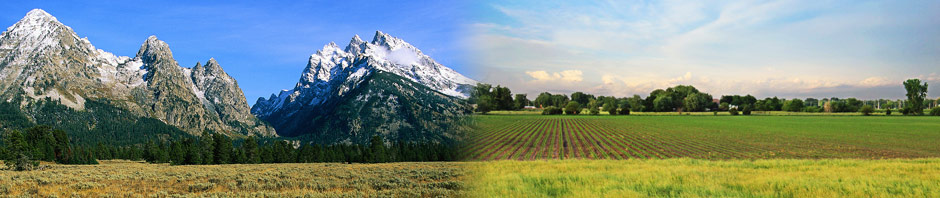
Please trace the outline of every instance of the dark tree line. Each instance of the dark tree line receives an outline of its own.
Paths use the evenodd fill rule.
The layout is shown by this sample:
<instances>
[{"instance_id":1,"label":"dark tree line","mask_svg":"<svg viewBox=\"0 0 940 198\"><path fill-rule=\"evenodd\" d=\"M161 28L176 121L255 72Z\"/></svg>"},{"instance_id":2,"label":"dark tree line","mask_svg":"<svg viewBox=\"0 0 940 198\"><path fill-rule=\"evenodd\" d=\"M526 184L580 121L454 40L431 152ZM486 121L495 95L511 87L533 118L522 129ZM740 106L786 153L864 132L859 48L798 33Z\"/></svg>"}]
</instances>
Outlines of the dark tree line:
<instances>
[{"instance_id":1,"label":"dark tree line","mask_svg":"<svg viewBox=\"0 0 940 198\"><path fill-rule=\"evenodd\" d=\"M880 100L869 100L830 98L783 99L776 97L768 97L760 100L751 95L723 95L716 103L710 94L701 92L693 86L681 85L652 91L646 98L636 95L630 97L618 98L610 96L597 96L580 92L575 92L569 95L545 92L541 93L532 101L525 100L525 95L517 94L515 99L511 101L508 96L510 92L509 88L498 86L494 88L488 84L479 84L470 102L478 105L477 111L484 112L492 110L514 110L521 109L521 104L530 104L538 108L542 108L542 114L551 115L566 114L579 115L586 109L588 114L596 115L603 111L607 112L611 115L627 115L631 112L691 112L714 111L735 111L731 114L739 114L750 115L752 111L822 112L859 112L865 115L869 115L877 109L883 109L886 114L890 115L892 108L896 108L905 115L923 115L925 109L930 109L930 115L940 115L940 99L936 100L926 99L927 83L916 79L909 79L903 83L907 94L907 100L903 101ZM516 104L517 108L506 108L497 104Z\"/></svg>"},{"instance_id":2,"label":"dark tree line","mask_svg":"<svg viewBox=\"0 0 940 198\"><path fill-rule=\"evenodd\" d=\"M177 141L163 142L149 142L142 148L142 159L152 163L170 163L176 165L215 164L246 164L269 163L305 163L328 162L363 163L375 163L413 161L453 161L457 159L455 147L441 144L429 143L412 143L398 142L388 146L380 136L374 136L368 144L346 144L322 145L301 143L297 141L273 140L263 141L251 136L239 143L225 135L205 132L202 137L185 138Z\"/></svg>"},{"instance_id":3,"label":"dark tree line","mask_svg":"<svg viewBox=\"0 0 940 198\"><path fill-rule=\"evenodd\" d=\"M55 130L47 126L36 126L21 132L17 130L10 130L4 133L3 139L0 143L0 157L8 166L18 170L31 170L38 166L38 161L48 161L63 164L98 164L97 160L125 159L130 160L143 160L153 163L170 163L175 165L222 164L293 163L337 162L350 163L375 163L413 161L458 161L456 146L433 143L417 143L397 142L389 145L380 136L374 136L368 144L343 144L327 145L305 144L298 141L276 140L260 140L253 136L240 140L234 140L227 136L217 133L205 132L202 137L190 137L169 141L150 141L142 145L116 146L100 143L95 146L82 147L70 145L67 134L62 130Z\"/></svg>"},{"instance_id":4,"label":"dark tree line","mask_svg":"<svg viewBox=\"0 0 940 198\"><path fill-rule=\"evenodd\" d=\"M619 98L611 96L597 96L580 92L575 92L569 95L561 94L554 94L547 92L540 93L533 101L529 101L524 94L517 94L515 99L510 100L506 98L498 99L511 92L509 88L498 86L494 88L488 84L478 84L471 99L472 103L477 105L477 112L487 112L491 110L517 110L529 105L543 109L543 114L551 115L562 114L569 114L574 115L579 114L586 109L588 114L596 115L603 111L611 115L629 115L631 111L637 112L642 111L657 111L661 112L672 111L702 111L718 109L718 105L713 102L711 95L701 92L691 86L681 85L665 89L654 90L645 100L637 94L632 97ZM501 108L500 104L511 104L516 105L511 108Z\"/></svg>"},{"instance_id":5,"label":"dark tree line","mask_svg":"<svg viewBox=\"0 0 940 198\"><path fill-rule=\"evenodd\" d=\"M22 131L15 129L9 130L3 134L2 142L0 140L0 159L3 159L7 167L17 170L29 170L38 166L38 161L48 161L63 164L98 164L94 156L89 152L87 148L72 146L68 135L62 130L55 130L48 126L41 125L28 128Z\"/></svg>"}]
</instances>

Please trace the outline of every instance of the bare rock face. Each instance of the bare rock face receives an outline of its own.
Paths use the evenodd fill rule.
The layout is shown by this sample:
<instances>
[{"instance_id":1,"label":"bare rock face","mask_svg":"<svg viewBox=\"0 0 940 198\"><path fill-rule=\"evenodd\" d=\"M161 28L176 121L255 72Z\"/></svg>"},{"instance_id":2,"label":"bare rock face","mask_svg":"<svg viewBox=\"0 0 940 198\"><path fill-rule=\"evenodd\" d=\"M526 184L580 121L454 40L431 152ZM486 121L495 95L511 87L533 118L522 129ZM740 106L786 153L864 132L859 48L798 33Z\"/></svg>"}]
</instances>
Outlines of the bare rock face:
<instances>
[{"instance_id":1,"label":"bare rock face","mask_svg":"<svg viewBox=\"0 0 940 198\"><path fill-rule=\"evenodd\" d=\"M230 127L242 130L253 131L266 136L275 134L274 129L261 121L256 117L250 113L250 108L242 91L235 80L225 72L219 64L214 58L210 58L204 67L199 63L191 69L189 69L190 77L194 85L196 94L200 101L208 110L207 114L215 116L223 123L233 123Z\"/></svg>"},{"instance_id":2,"label":"bare rock face","mask_svg":"<svg viewBox=\"0 0 940 198\"><path fill-rule=\"evenodd\" d=\"M139 116L154 118L193 134L199 135L205 130L212 130L231 135L257 135L268 136L275 135L273 128L251 115L245 98L236 81L226 74L215 60L211 58L205 68L200 65L192 69L180 67L174 58L168 44L152 36L145 41L134 58L116 56L94 47L87 39L78 37L75 32L44 11L36 9L31 11L21 20L0 34L0 99L7 101L20 101L24 107L37 100L51 99L76 110L84 110L85 100L101 100Z\"/></svg>"},{"instance_id":3,"label":"bare rock face","mask_svg":"<svg viewBox=\"0 0 940 198\"><path fill-rule=\"evenodd\" d=\"M284 90L267 98L259 98L251 110L253 114L273 125L281 136L298 137L327 144L339 142L362 143L374 135L378 135L392 141L443 142L454 142L462 129L461 125L470 109L464 98L468 97L470 88L476 82L437 62L407 42L378 30L370 43L355 35L344 49L331 42L309 57L307 65L295 87L290 90Z\"/></svg>"}]
</instances>

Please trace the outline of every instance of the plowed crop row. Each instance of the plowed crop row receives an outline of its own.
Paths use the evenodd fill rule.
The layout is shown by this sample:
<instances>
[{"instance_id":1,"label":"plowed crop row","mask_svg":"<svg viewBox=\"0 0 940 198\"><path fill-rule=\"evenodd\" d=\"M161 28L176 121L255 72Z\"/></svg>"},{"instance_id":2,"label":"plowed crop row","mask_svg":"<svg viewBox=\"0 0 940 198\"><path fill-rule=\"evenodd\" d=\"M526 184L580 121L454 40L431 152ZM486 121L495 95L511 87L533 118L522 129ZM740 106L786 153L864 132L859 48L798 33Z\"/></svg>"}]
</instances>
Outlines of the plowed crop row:
<instances>
[{"instance_id":1,"label":"plowed crop row","mask_svg":"<svg viewBox=\"0 0 940 198\"><path fill-rule=\"evenodd\" d=\"M889 127L905 123L882 123L858 127L862 130L858 135L839 130L854 130L841 125L857 125L853 119L868 119L864 118L815 118L809 120L795 116L757 117L739 118L735 117L681 116L622 116L479 116L482 126L472 133L463 149L466 160L528 160L551 159L653 159L676 158L717 159L800 158L902 158L940 156L940 149L930 145L928 139L940 140L939 134L925 132L935 129L940 132L940 125L934 124L915 129L911 132L898 132ZM782 123L798 125L778 128L768 127ZM905 141L910 144L896 144L890 141ZM798 123L805 123L805 127L799 127ZM830 129L825 124L833 124Z\"/></svg>"},{"instance_id":2,"label":"plowed crop row","mask_svg":"<svg viewBox=\"0 0 940 198\"><path fill-rule=\"evenodd\" d=\"M548 159L566 159L570 158L585 159L594 159L669 158L680 157L703 158L725 158L748 157L733 150L739 148L718 145L706 142L700 142L653 135L646 133L633 132L600 125L585 119L559 118L550 118L536 119L531 122L516 122L512 124L487 131L482 131L471 138L472 146L465 148L468 159L475 160L525 160Z\"/></svg>"}]
</instances>

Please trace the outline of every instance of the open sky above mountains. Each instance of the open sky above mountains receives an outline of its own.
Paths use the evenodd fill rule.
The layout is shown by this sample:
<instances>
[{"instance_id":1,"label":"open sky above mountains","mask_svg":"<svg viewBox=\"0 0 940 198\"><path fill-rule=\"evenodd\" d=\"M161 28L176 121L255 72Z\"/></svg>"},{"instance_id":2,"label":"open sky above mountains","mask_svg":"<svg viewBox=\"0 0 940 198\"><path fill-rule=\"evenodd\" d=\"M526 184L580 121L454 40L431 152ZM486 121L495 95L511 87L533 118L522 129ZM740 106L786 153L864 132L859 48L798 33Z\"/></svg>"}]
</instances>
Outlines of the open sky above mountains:
<instances>
[{"instance_id":1,"label":"open sky above mountains","mask_svg":"<svg viewBox=\"0 0 940 198\"><path fill-rule=\"evenodd\" d=\"M644 96L654 89L681 84L690 84L714 95L753 94L759 97L815 97L902 98L904 93L901 83L904 79L919 78L929 83L929 98L940 97L940 36L940 1L799 1L722 1L705 3L678 1L404 1L383 2L363 1L258 2L212 3L185 1L142 3L116 3L79 1L53 2L7 2L0 9L0 24L12 25L32 8L44 9L101 49L123 56L132 56L148 35L156 35L170 44L176 58L185 68L213 57L238 81L249 102L294 86L310 55L331 41L344 46L355 33L368 39L377 29L406 40L440 63L481 82L506 85L518 93L529 93L531 98L543 91L562 93L581 91L602 95L628 96L636 93Z\"/></svg>"},{"instance_id":2,"label":"open sky above mountains","mask_svg":"<svg viewBox=\"0 0 940 198\"><path fill-rule=\"evenodd\" d=\"M654 89L680 84L690 84L713 95L732 94L753 94L757 96L812 97L904 98L902 81L909 78L919 78L929 82L929 97L940 97L940 35L940 1L718 1L714 2L678 1L539 1L498 1L482 2L473 13L471 50L475 67L486 72L474 77L481 81L509 85L514 91L535 94L542 91L565 93L581 91L605 95L628 96L634 94L646 95Z\"/></svg>"},{"instance_id":3,"label":"open sky above mountains","mask_svg":"<svg viewBox=\"0 0 940 198\"><path fill-rule=\"evenodd\" d=\"M33 8L40 8L51 14L70 27L81 37L87 37L95 47L122 56L133 56L148 36L155 35L168 43L181 66L189 67L214 57L230 75L236 79L251 104L259 97L265 97L280 90L293 88L305 66L309 56L331 41L343 46L355 35L370 39L379 30L406 40L442 64L464 74L472 73L465 63L460 40L465 17L463 5L458 2L419 1L397 2L350 1L314 1L294 2L254 1L214 3L191 1L147 2L125 3L86 1L27 1L23 2L6 2L0 9L0 24L7 26L14 24Z\"/></svg>"}]
</instances>

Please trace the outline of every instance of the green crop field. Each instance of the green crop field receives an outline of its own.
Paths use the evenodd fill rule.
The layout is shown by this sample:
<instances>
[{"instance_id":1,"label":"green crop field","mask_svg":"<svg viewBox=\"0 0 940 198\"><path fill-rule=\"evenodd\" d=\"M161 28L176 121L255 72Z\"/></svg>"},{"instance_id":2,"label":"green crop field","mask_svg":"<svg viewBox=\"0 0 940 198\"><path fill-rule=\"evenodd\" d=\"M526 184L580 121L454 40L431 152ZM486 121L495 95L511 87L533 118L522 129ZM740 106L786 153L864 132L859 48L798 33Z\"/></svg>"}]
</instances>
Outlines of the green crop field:
<instances>
[{"instance_id":1,"label":"green crop field","mask_svg":"<svg viewBox=\"0 0 940 198\"><path fill-rule=\"evenodd\" d=\"M877 160L855 159L785 159L729 160L666 159L636 160L564 160L471 162L474 175L468 183L472 197L940 197L940 159L899 159Z\"/></svg>"},{"instance_id":2,"label":"green crop field","mask_svg":"<svg viewBox=\"0 0 940 198\"><path fill-rule=\"evenodd\" d=\"M469 138L467 146L463 149L464 158L470 160L489 160L582 159L687 158L706 159L820 158L860 158L867 159L940 157L940 117L872 116L643 116L599 116L483 115L475 116L476 128Z\"/></svg>"}]
</instances>

